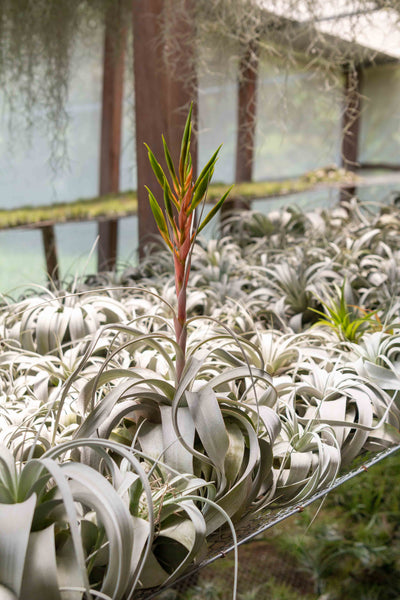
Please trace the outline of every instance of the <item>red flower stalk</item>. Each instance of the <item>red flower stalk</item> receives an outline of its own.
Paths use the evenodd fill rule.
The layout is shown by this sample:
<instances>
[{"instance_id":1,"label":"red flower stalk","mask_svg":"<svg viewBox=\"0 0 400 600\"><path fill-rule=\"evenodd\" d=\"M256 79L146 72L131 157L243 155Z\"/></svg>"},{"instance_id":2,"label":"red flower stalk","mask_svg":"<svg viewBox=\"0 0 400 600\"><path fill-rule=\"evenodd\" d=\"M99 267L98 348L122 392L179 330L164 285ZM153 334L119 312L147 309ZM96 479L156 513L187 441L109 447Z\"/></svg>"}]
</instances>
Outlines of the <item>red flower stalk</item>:
<instances>
[{"instance_id":1,"label":"red flower stalk","mask_svg":"<svg viewBox=\"0 0 400 600\"><path fill-rule=\"evenodd\" d=\"M179 166L177 174L167 145L163 136L163 143L165 158L168 169L170 181L166 176L161 166L150 149L147 145L149 160L158 181L163 190L164 212L148 187L149 202L161 236L174 257L175 285L177 300L177 313L174 317L175 338L180 350L176 358L176 379L179 384L185 364L187 331L187 317L186 310L187 288L191 263L191 250L197 234L203 229L219 210L227 197L231 188L223 195L199 225L195 225L195 210L205 199L209 183L213 174L220 147L216 151L207 163L194 183L193 178L193 170L190 152L192 105L188 115L182 139Z\"/></svg>"}]
</instances>

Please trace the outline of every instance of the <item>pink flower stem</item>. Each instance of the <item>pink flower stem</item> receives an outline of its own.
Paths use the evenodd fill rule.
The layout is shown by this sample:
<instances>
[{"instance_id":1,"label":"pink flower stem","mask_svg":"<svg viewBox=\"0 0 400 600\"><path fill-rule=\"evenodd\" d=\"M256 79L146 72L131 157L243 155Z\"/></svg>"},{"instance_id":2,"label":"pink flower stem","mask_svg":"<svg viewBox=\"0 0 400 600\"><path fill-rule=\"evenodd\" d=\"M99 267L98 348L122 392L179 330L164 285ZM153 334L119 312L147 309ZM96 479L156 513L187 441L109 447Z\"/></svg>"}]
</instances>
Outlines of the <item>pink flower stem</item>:
<instances>
[{"instance_id":1,"label":"pink flower stem","mask_svg":"<svg viewBox=\"0 0 400 600\"><path fill-rule=\"evenodd\" d=\"M175 283L177 299L177 315L174 320L175 334L176 341L180 349L176 358L176 372L177 384L180 381L186 360L186 352L187 330L186 324L187 318L187 286L190 267L190 257L187 261L187 256L180 258L175 255Z\"/></svg>"}]
</instances>

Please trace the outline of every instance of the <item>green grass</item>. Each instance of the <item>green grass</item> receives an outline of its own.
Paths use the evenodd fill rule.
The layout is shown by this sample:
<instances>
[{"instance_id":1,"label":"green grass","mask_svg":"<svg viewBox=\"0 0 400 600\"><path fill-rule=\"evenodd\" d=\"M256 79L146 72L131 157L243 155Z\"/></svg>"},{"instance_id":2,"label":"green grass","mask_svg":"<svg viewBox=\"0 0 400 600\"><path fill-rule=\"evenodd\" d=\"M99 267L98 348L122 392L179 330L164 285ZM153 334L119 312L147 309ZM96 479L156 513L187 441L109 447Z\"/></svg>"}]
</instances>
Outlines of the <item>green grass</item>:
<instances>
[{"instance_id":1,"label":"green grass","mask_svg":"<svg viewBox=\"0 0 400 600\"><path fill-rule=\"evenodd\" d=\"M285 552L309 577L313 581L316 594L327 594L330 600L341 600L345 598L356 598L360 600L398 600L400 596L400 500L398 480L398 474L400 466L400 451L353 481L348 482L329 495L314 523L308 528L312 514L310 508L289 523L289 527L277 533L274 542L279 550Z\"/></svg>"},{"instance_id":2,"label":"green grass","mask_svg":"<svg viewBox=\"0 0 400 600\"><path fill-rule=\"evenodd\" d=\"M314 600L308 595L301 595L292 587L279 582L271 575L266 582L249 588L238 593L238 600ZM226 585L226 582L221 582L217 584L215 582L203 581L180 596L170 593L169 598L166 594L162 600L232 600L232 591L230 587Z\"/></svg>"}]
</instances>

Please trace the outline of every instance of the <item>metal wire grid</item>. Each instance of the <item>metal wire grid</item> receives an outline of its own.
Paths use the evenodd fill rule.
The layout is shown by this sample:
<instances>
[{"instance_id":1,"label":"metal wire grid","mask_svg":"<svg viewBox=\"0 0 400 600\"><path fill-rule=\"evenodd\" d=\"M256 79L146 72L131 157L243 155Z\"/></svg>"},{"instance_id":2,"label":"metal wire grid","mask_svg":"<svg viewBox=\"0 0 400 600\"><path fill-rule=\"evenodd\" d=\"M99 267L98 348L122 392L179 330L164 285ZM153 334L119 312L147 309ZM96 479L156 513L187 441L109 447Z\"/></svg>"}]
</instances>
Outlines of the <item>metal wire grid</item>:
<instances>
[{"instance_id":1,"label":"metal wire grid","mask_svg":"<svg viewBox=\"0 0 400 600\"><path fill-rule=\"evenodd\" d=\"M350 471L337 478L335 482L328 487L317 492L304 501L299 505L291 505L281 509L267 509L255 515L251 515L236 526L236 532L239 546L246 543L295 514L303 511L308 506L322 498L348 481L366 472L373 466L400 450L400 443L371 456L367 455L360 465L355 467ZM208 546L208 557L195 565L179 578L168 584L155 589L141 590L137 591L133 598L137 600L150 600L157 597L168 588L177 587L189 578L193 578L200 570L214 563L217 559L225 557L228 553L233 551L235 547L232 543L232 537L229 529L224 528L212 536Z\"/></svg>"}]
</instances>

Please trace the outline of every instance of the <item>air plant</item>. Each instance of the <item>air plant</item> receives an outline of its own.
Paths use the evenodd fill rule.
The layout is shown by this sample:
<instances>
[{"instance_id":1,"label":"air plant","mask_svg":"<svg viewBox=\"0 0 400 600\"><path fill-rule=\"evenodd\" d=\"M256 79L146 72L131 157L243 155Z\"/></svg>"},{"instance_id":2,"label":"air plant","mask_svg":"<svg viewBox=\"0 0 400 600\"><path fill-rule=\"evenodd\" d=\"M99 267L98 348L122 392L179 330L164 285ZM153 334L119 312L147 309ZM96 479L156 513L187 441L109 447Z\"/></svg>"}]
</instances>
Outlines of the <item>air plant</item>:
<instances>
[{"instance_id":1,"label":"air plant","mask_svg":"<svg viewBox=\"0 0 400 600\"><path fill-rule=\"evenodd\" d=\"M357 306L348 302L347 297L353 297L352 291L345 281L340 289L336 286L337 299L328 304L321 300L321 302L325 309L325 313L314 308L309 309L321 316L316 325L324 325L332 329L336 334L340 340L347 342L358 342L367 331L373 331L382 327L376 315L377 311L370 311Z\"/></svg>"},{"instance_id":2,"label":"air plant","mask_svg":"<svg viewBox=\"0 0 400 600\"><path fill-rule=\"evenodd\" d=\"M2 585L22 600L33 598L52 600L61 598L60 592L67 592L70 599L92 598L91 589L100 587L100 597L117 599L131 597L144 561L150 550L153 518L151 494L148 478L135 457L120 445L102 440L88 440L88 444L102 456L112 474L112 480L86 465L68 460L59 463L57 457L73 449L74 443L61 444L37 459L31 458L20 468L10 451L0 445L0 596L8 598L3 592ZM131 514L126 491L135 482L140 482L143 487L148 509L146 520L137 515ZM112 449L116 455L120 454L128 465L124 472L104 449Z\"/></svg>"},{"instance_id":3,"label":"air plant","mask_svg":"<svg viewBox=\"0 0 400 600\"><path fill-rule=\"evenodd\" d=\"M162 137L166 163L170 177L170 181L151 150L147 145L150 164L163 191L164 211L148 187L149 202L161 236L167 246L173 255L175 272L175 286L177 301L177 313L174 317L174 322L176 341L180 350L176 360L176 379L180 381L185 364L187 332L187 288L191 265L192 250L196 237L218 212L229 193L231 188L227 190L201 222L197 225L195 212L196 208L204 205L207 190L213 174L220 147L214 153L201 172L198 178L194 181L193 167L190 151L190 147L192 127L192 105L191 105L183 133L178 170L175 169L166 141Z\"/></svg>"},{"instance_id":4,"label":"air plant","mask_svg":"<svg viewBox=\"0 0 400 600\"><path fill-rule=\"evenodd\" d=\"M195 216L196 209L202 211L219 148L195 180L190 156L191 116L190 109L182 140L179 165L175 167L164 139L165 171L148 148L150 162L163 192L160 204L149 189L150 205L166 248L133 272L124 272L125 286L73 293L57 292L6 306L1 314L0 397L0 598L7 592L23 599L34 596L58 600L61 594L81 600L83 594L108 598L130 598L137 584L146 587L173 582L202 552L208 538L218 527L274 505L300 504L311 494L332 484L339 469L365 450L377 451L399 442L400 340L397 302L393 299L387 313L387 294L399 253L397 230L386 222L384 243L375 217L336 211L337 224L323 227L325 241L309 225L321 225L321 218L288 211L270 221L279 232L264 238L265 219L254 220L262 236L255 244L240 234L251 230L252 220L236 221L230 237L195 248L196 237L219 210L229 192L225 193L205 218ZM303 328L318 313L329 327ZM355 277L347 251L360 259L360 275ZM336 303L318 304L319 298L336 298ZM357 292L362 309L356 306L350 290ZM311 302L321 311L309 312ZM342 289L334 285L346 279Z\"/></svg>"},{"instance_id":5,"label":"air plant","mask_svg":"<svg viewBox=\"0 0 400 600\"><path fill-rule=\"evenodd\" d=\"M3 337L16 340L25 351L37 352L43 354L61 352L61 346L65 345L69 346L81 341L84 337L93 335L101 325L108 323L115 323L126 321L129 313L119 301L103 293L94 292L74 293L69 294L62 290L55 293L48 291L42 295L24 299L7 311L7 316L3 325Z\"/></svg>"}]
</instances>

